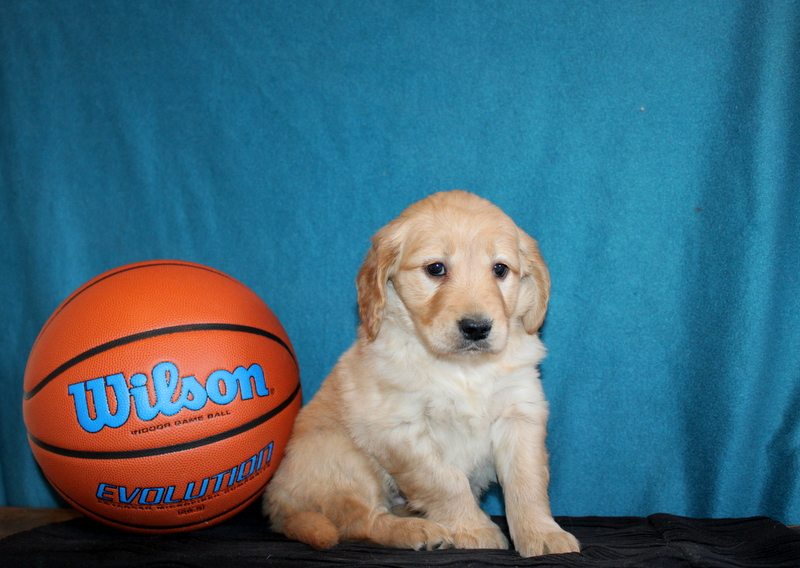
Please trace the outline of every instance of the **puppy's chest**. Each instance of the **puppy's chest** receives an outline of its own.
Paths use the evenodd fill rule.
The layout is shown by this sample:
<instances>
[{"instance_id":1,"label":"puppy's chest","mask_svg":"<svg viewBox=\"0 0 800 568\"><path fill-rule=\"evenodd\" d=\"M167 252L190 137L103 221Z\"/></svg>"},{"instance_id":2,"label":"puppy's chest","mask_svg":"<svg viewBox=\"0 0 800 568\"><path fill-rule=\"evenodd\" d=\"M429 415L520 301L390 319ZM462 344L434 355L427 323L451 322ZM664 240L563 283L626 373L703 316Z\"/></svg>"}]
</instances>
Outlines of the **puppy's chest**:
<instances>
[{"instance_id":1,"label":"puppy's chest","mask_svg":"<svg viewBox=\"0 0 800 568\"><path fill-rule=\"evenodd\" d=\"M436 396L426 397L419 401L422 413L429 428L434 432L440 430L471 437L487 431L494 419L493 405L489 396L482 393L472 392L464 393L442 392Z\"/></svg>"},{"instance_id":2,"label":"puppy's chest","mask_svg":"<svg viewBox=\"0 0 800 568\"><path fill-rule=\"evenodd\" d=\"M445 387L430 386L406 398L408 435L423 444L429 445L448 461L458 463L480 461L491 453L491 428L498 415L496 403L488 389L472 388L462 385L455 387L449 385Z\"/></svg>"}]
</instances>

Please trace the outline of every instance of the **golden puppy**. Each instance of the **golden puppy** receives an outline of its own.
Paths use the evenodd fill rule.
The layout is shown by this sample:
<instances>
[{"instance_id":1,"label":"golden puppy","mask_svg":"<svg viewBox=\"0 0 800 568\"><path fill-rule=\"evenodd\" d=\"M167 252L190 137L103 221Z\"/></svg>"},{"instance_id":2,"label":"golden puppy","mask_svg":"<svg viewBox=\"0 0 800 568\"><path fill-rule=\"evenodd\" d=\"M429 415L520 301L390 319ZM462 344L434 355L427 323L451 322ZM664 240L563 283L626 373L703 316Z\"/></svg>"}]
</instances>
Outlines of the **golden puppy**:
<instances>
[{"instance_id":1,"label":"golden puppy","mask_svg":"<svg viewBox=\"0 0 800 568\"><path fill-rule=\"evenodd\" d=\"M265 495L263 508L276 531L322 549L346 540L367 540L387 546L428 549L453 546L459 548L508 548L508 542L500 530L478 506L478 497L496 479L503 487L511 538L522 556L579 551L577 539L557 526L551 515L547 490L549 477L545 441L548 412L536 366L546 353L537 333L546 312L550 280L536 242L491 202L462 191L438 193L414 204L376 234L357 279L360 326L355 344L343 355L310 403L300 412L284 458Z\"/></svg>"}]
</instances>

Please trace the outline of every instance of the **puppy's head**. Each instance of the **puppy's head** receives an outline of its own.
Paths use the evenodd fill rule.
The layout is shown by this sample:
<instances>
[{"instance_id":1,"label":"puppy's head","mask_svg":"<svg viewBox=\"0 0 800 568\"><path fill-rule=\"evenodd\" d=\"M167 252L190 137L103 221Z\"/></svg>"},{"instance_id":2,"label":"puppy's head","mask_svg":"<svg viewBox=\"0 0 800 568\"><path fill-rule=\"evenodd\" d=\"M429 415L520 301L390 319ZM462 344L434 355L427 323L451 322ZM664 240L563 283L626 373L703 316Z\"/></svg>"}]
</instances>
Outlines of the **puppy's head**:
<instances>
[{"instance_id":1,"label":"puppy's head","mask_svg":"<svg viewBox=\"0 0 800 568\"><path fill-rule=\"evenodd\" d=\"M362 323L362 332L370 342L376 338L385 319L419 337L428 349L438 355L452 355L460 353L497 353L506 346L510 332L535 333L541 325L546 311L550 284L549 275L535 240L518 228L511 219L489 201L463 191L452 191L435 194L412 205L372 237L372 246L357 277L359 311Z\"/></svg>"}]
</instances>

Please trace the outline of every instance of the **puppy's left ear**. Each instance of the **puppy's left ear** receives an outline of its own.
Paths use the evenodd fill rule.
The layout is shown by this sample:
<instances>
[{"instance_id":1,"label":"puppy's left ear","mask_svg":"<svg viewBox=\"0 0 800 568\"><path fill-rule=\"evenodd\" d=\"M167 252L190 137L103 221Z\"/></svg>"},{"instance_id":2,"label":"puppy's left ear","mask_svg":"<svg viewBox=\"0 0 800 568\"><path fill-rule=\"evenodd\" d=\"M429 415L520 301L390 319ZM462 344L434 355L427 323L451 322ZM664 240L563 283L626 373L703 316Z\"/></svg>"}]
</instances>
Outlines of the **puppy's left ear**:
<instances>
[{"instance_id":1,"label":"puppy's left ear","mask_svg":"<svg viewBox=\"0 0 800 568\"><path fill-rule=\"evenodd\" d=\"M372 342L378 334L386 305L386 288L388 281L394 274L399 256L399 249L393 237L393 226L390 224L379 231L372 239L372 245L357 276L358 306L362 327L367 339Z\"/></svg>"},{"instance_id":2,"label":"puppy's left ear","mask_svg":"<svg viewBox=\"0 0 800 568\"><path fill-rule=\"evenodd\" d=\"M550 278L548 269L539 251L537 242L520 229L520 251L522 266L520 288L520 300L526 308L522 318L524 328L528 334L533 334L541 327L546 314L550 290Z\"/></svg>"}]
</instances>

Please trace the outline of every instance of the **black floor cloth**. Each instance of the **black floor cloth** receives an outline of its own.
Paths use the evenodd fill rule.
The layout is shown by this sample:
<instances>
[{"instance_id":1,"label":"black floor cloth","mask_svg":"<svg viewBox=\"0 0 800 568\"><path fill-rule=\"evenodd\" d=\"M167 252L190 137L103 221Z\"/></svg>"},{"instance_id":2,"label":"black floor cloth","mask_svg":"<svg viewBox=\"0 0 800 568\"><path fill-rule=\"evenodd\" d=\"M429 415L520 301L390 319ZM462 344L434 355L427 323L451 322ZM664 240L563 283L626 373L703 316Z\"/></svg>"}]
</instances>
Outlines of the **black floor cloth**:
<instances>
[{"instance_id":1,"label":"black floor cloth","mask_svg":"<svg viewBox=\"0 0 800 568\"><path fill-rule=\"evenodd\" d=\"M583 567L612 568L643 567L715 568L719 567L800 568L800 533L766 517L705 520L658 514L646 518L558 517L557 521L579 539L582 545L581 554L554 555L523 559L514 551L443 550L428 552L407 551L357 543L346 543L326 551L317 551L272 532L254 506L219 526L194 532L152 536L123 533L83 518L46 526L0 539L0 566L5 568L70 567L199 567L222 568L286 566L300 567L362 566L459 568L493 566ZM507 531L504 517L494 517L495 522Z\"/></svg>"}]
</instances>

